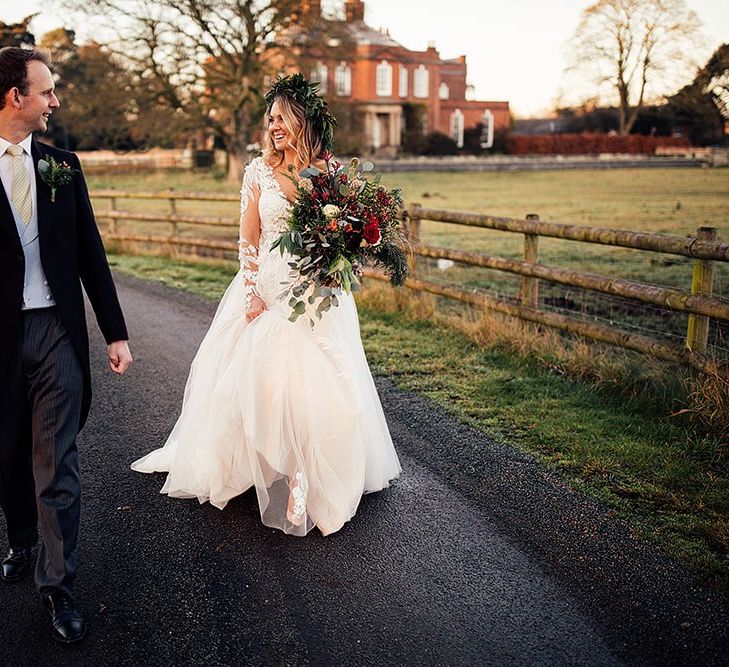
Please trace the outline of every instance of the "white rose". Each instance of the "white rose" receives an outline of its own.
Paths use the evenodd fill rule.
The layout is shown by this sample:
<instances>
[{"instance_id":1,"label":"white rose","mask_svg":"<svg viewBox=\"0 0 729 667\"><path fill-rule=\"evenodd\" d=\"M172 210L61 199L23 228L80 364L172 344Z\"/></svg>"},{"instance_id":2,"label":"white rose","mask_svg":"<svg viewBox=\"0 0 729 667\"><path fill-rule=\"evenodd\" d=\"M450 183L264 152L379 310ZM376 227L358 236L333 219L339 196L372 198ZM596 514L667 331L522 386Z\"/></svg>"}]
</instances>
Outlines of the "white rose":
<instances>
[{"instance_id":1,"label":"white rose","mask_svg":"<svg viewBox=\"0 0 729 667\"><path fill-rule=\"evenodd\" d=\"M313 190L313 185L312 181L308 178L302 178L299 182L299 184L304 190L308 192L312 192Z\"/></svg>"},{"instance_id":2,"label":"white rose","mask_svg":"<svg viewBox=\"0 0 729 667\"><path fill-rule=\"evenodd\" d=\"M340 211L339 207L335 205L329 204L323 207L322 211L325 217L330 220L335 218L339 215Z\"/></svg>"}]
</instances>

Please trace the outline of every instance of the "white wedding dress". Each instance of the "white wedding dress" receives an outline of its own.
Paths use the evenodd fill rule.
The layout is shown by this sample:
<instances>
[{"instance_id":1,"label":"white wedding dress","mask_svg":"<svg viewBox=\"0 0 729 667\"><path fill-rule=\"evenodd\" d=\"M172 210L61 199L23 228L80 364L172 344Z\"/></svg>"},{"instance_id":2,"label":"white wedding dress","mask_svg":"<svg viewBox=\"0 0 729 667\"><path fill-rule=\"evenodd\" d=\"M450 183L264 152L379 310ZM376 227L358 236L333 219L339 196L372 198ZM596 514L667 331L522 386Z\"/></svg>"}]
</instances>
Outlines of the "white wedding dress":
<instances>
[{"instance_id":1,"label":"white wedding dress","mask_svg":"<svg viewBox=\"0 0 729 667\"><path fill-rule=\"evenodd\" d=\"M257 189L261 230L254 283L268 310L247 325L245 305L252 274L243 266L225 292L210 327L192 363L185 390L181 414L165 445L131 464L133 470L148 473L162 471L169 472L161 493L208 502L222 509L230 499L255 486L263 524L302 536L315 526L325 535L336 531L354 515L363 493L381 490L402 471L363 350L355 302L350 294L339 294L339 305L328 310L312 329L306 315L291 323L288 298L280 299L285 283L290 280L289 256L269 248L287 226L289 203L269 167L258 157L246 168L241 193L241 216Z\"/></svg>"}]
</instances>

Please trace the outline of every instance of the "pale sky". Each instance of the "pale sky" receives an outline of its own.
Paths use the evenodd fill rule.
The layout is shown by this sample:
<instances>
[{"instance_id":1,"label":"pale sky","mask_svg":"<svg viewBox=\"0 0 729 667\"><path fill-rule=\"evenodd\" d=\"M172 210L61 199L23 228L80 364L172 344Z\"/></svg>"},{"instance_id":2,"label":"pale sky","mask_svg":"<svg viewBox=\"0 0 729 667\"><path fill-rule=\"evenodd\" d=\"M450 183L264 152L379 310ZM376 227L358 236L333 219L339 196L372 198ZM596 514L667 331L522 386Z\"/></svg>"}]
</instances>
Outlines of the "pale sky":
<instances>
[{"instance_id":1,"label":"pale sky","mask_svg":"<svg viewBox=\"0 0 729 667\"><path fill-rule=\"evenodd\" d=\"M591 0L447 0L366 0L366 21L370 26L388 28L392 37L408 48L423 51L432 40L444 59L467 55L469 82L475 86L476 98L482 100L508 100L516 116L540 115L549 112L567 83L564 75L566 44L576 28L582 10L591 4ZM687 0L688 6L696 12L701 20L706 41L705 53L695 54L702 64L719 44L729 41L729 0ZM41 12L33 25L36 36L63 24L50 0L0 0L0 21L13 22L31 13ZM82 27L74 26L80 40L85 38ZM686 72L686 81L692 80L694 72Z\"/></svg>"}]
</instances>

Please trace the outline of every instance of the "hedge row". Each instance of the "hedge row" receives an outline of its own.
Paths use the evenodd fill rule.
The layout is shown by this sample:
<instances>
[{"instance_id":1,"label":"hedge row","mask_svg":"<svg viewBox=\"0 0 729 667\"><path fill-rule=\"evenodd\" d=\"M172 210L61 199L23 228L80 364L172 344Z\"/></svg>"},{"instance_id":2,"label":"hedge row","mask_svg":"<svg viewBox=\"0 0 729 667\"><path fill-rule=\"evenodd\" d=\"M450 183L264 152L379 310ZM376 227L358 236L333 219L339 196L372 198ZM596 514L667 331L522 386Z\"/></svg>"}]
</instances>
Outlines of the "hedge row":
<instances>
[{"instance_id":1,"label":"hedge row","mask_svg":"<svg viewBox=\"0 0 729 667\"><path fill-rule=\"evenodd\" d=\"M508 152L515 155L536 154L568 154L572 155L585 154L615 153L634 154L654 154L657 147L690 147L690 142L684 137L666 137L635 135L620 136L616 135L583 133L583 134L510 135L507 140Z\"/></svg>"}]
</instances>

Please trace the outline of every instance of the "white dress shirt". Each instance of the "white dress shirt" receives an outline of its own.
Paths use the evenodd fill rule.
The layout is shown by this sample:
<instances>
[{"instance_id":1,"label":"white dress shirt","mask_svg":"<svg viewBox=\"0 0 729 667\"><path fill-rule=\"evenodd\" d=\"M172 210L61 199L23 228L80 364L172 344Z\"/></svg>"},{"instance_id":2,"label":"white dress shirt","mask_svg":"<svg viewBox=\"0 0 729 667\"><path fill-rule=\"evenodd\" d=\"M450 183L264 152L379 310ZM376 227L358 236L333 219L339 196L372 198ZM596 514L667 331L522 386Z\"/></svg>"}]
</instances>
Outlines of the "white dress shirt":
<instances>
[{"instance_id":1,"label":"white dress shirt","mask_svg":"<svg viewBox=\"0 0 729 667\"><path fill-rule=\"evenodd\" d=\"M55 303L41 264L38 229L36 174L31 153L32 135L28 135L19 145L23 148L22 161L28 171L31 191L32 209L31 217L26 227L12 203L13 161L14 157L6 152L11 143L0 136L0 178L13 214L14 219L25 257L25 268L23 302L23 310L55 306Z\"/></svg>"}]
</instances>

